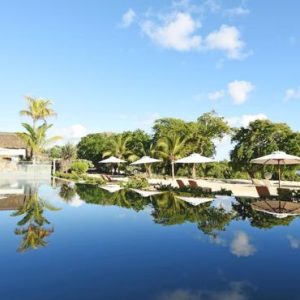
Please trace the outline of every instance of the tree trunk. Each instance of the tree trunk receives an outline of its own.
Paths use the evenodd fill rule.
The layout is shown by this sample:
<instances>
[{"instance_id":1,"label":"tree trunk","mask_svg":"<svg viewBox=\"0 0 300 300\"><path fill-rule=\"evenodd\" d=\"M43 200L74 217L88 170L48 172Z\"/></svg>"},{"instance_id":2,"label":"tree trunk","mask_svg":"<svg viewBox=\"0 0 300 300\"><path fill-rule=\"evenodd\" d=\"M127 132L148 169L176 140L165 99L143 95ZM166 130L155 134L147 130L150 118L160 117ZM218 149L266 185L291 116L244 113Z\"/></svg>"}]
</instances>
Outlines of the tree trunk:
<instances>
[{"instance_id":1,"label":"tree trunk","mask_svg":"<svg viewBox=\"0 0 300 300\"><path fill-rule=\"evenodd\" d=\"M171 161L172 176L173 181L175 178L175 170L174 161Z\"/></svg>"}]
</instances>

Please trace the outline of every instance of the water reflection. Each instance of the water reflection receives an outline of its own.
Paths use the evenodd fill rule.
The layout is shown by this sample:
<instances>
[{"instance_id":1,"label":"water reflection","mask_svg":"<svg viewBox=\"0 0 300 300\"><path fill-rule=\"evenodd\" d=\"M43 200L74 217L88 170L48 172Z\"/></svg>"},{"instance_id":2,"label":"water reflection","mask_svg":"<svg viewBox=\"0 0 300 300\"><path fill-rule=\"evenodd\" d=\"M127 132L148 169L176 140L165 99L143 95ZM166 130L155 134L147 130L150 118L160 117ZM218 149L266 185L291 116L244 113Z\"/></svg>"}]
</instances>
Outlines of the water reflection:
<instances>
[{"instance_id":1,"label":"water reflection","mask_svg":"<svg viewBox=\"0 0 300 300\"><path fill-rule=\"evenodd\" d=\"M234 281L227 283L224 287L220 287L217 289L212 290L206 289L201 290L179 289L168 292L164 292L156 297L156 300L205 300L203 299L210 300L244 300L249 299L249 297L255 290L253 286L249 283L245 281Z\"/></svg>"},{"instance_id":2,"label":"water reflection","mask_svg":"<svg viewBox=\"0 0 300 300\"><path fill-rule=\"evenodd\" d=\"M284 218L278 218L272 214L267 214L264 212L255 210L252 205L257 200L249 198L236 198L236 203L233 204L233 209L237 212L236 219L239 220L249 220L251 226L263 229L270 229L276 226L281 226L285 225L286 226L290 224L294 220L296 216L287 216Z\"/></svg>"},{"instance_id":3,"label":"water reflection","mask_svg":"<svg viewBox=\"0 0 300 300\"><path fill-rule=\"evenodd\" d=\"M46 225L50 225L50 223L44 215L45 210L55 211L59 210L43 199L39 197L38 188L35 186L26 185L25 188L24 203L18 208L16 212L12 213L12 216L17 217L22 216L22 218L17 224L18 226L15 231L15 234L23 236L23 239L20 246L19 245L18 251L23 252L30 249L36 249L41 247L45 247L47 244L46 238L54 232L53 227L46 227Z\"/></svg>"},{"instance_id":4,"label":"water reflection","mask_svg":"<svg viewBox=\"0 0 300 300\"><path fill-rule=\"evenodd\" d=\"M58 209L40 197L38 192L40 183L34 182L29 183L25 181L10 182L2 181L0 184L0 197L1 195L0 206L0 210L15 210L11 215L13 217L22 217L17 223L17 227L15 230L15 234L22 237L22 241L17 251L23 252L31 249L35 249L46 246L47 244L46 238L54 232L54 228L50 226L50 223L44 214L45 210L56 211Z\"/></svg>"}]
</instances>

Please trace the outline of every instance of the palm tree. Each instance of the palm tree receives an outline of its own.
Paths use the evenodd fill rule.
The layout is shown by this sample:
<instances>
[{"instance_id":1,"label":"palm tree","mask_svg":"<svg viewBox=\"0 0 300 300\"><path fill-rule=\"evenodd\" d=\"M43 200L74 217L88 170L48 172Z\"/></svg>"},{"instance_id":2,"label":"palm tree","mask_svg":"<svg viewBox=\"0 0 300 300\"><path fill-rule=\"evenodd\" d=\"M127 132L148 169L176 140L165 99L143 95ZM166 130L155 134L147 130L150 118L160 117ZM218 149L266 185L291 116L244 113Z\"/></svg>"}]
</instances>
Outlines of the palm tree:
<instances>
[{"instance_id":1,"label":"palm tree","mask_svg":"<svg viewBox=\"0 0 300 300\"><path fill-rule=\"evenodd\" d=\"M63 171L64 172L68 171L73 160L75 160L77 157L77 148L73 145L70 143L68 143L62 147L61 150L61 156L62 162L61 167Z\"/></svg>"},{"instance_id":2,"label":"palm tree","mask_svg":"<svg viewBox=\"0 0 300 300\"><path fill-rule=\"evenodd\" d=\"M159 156L170 161L171 165L172 177L174 180L175 176L175 166L174 168L175 161L178 157L179 155L183 154L185 146L186 140L186 139L174 134L160 139L157 144L157 148L156 152L157 152Z\"/></svg>"},{"instance_id":3,"label":"palm tree","mask_svg":"<svg viewBox=\"0 0 300 300\"><path fill-rule=\"evenodd\" d=\"M157 145L153 143L149 144L151 145L146 145L141 143L141 153L145 156L153 157L157 157L159 152L159 149L157 149ZM152 173L151 164L145 164L145 168L147 173L150 179L152 177Z\"/></svg>"},{"instance_id":4,"label":"palm tree","mask_svg":"<svg viewBox=\"0 0 300 300\"><path fill-rule=\"evenodd\" d=\"M41 98L36 98L28 96L26 96L26 100L28 105L28 108L20 111L20 115L23 116L27 116L33 119L33 128L35 128L37 120L43 120L46 124L46 119L53 116L57 116L54 110L50 107L52 105L52 101Z\"/></svg>"},{"instance_id":5,"label":"palm tree","mask_svg":"<svg viewBox=\"0 0 300 300\"><path fill-rule=\"evenodd\" d=\"M20 133L18 133L18 135L26 144L30 150L30 157L34 162L36 157L36 156L41 154L47 146L61 139L62 138L58 136L50 137L52 138L47 138L46 134L48 130L52 127L52 125L48 125L45 123L36 128L33 127L26 123L22 123L22 125L25 129L27 131Z\"/></svg>"}]
</instances>

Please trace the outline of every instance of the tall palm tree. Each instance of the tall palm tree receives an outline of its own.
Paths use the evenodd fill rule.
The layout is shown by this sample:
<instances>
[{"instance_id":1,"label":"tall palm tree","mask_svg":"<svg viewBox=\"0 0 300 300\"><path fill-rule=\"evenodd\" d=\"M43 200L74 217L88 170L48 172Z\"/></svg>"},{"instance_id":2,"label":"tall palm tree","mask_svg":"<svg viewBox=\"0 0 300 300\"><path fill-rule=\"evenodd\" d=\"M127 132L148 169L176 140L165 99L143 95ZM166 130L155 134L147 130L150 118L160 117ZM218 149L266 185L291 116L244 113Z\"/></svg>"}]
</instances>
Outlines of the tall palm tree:
<instances>
[{"instance_id":1,"label":"tall palm tree","mask_svg":"<svg viewBox=\"0 0 300 300\"><path fill-rule=\"evenodd\" d=\"M41 154L47 146L61 139L62 138L58 136L50 137L52 138L47 138L46 134L48 130L52 127L52 125L48 125L45 123L36 128L33 127L26 123L22 123L23 128L24 127L26 131L24 132L18 133L18 135L26 144L30 150L30 157L34 162L36 157L36 156Z\"/></svg>"},{"instance_id":2,"label":"tall palm tree","mask_svg":"<svg viewBox=\"0 0 300 300\"><path fill-rule=\"evenodd\" d=\"M153 143L146 145L141 143L141 153L145 156L153 157L157 157L158 155L159 149L157 149L157 145ZM153 177L152 176L152 168L151 164L145 164L146 173L148 174L149 178Z\"/></svg>"},{"instance_id":3,"label":"tall palm tree","mask_svg":"<svg viewBox=\"0 0 300 300\"><path fill-rule=\"evenodd\" d=\"M33 119L33 128L35 128L37 120L43 120L46 124L46 119L53 116L57 116L56 115L55 111L51 108L52 102L51 100L47 100L42 98L38 98L27 96L26 95L26 99L28 106L28 108L20 111L20 115L23 116L27 116Z\"/></svg>"},{"instance_id":4,"label":"tall palm tree","mask_svg":"<svg viewBox=\"0 0 300 300\"><path fill-rule=\"evenodd\" d=\"M111 144L108 150L103 153L103 157L112 156L112 155L118 158L123 159L127 159L130 161L132 161L138 157L129 149L128 149L127 145L129 141L130 137L127 137L121 134L118 135L115 135L112 139Z\"/></svg>"},{"instance_id":5,"label":"tall palm tree","mask_svg":"<svg viewBox=\"0 0 300 300\"><path fill-rule=\"evenodd\" d=\"M172 177L174 180L175 176L175 166L174 168L175 161L178 157L184 153L185 143L186 143L186 139L174 134L173 135L167 136L160 139L157 144L157 150L156 150L159 156L167 160L171 163L171 167Z\"/></svg>"}]
</instances>

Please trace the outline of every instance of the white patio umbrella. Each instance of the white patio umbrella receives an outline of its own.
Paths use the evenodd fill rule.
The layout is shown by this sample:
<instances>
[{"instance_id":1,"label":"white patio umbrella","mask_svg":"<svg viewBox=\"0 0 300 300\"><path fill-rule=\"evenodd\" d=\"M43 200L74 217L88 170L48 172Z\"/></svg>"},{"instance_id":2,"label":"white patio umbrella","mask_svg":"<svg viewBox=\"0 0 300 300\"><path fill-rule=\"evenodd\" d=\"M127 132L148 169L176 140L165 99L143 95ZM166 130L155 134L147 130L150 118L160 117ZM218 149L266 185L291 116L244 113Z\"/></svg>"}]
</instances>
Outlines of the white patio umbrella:
<instances>
[{"instance_id":1,"label":"white patio umbrella","mask_svg":"<svg viewBox=\"0 0 300 300\"><path fill-rule=\"evenodd\" d=\"M270 165L278 165L279 179L279 188L281 185L281 165L291 165L300 164L300 157L295 156L287 154L284 152L280 151L276 151L268 155L258 158L251 160L251 163L257 164Z\"/></svg>"},{"instance_id":2,"label":"white patio umbrella","mask_svg":"<svg viewBox=\"0 0 300 300\"><path fill-rule=\"evenodd\" d=\"M209 163L214 162L216 161L211 158L209 158L196 153L194 153L186 157L175 161L175 163L186 164L193 164L193 171L192 169L193 178L197 177L196 176L196 164Z\"/></svg>"},{"instance_id":3,"label":"white patio umbrella","mask_svg":"<svg viewBox=\"0 0 300 300\"><path fill-rule=\"evenodd\" d=\"M133 165L143 165L141 164L145 165L145 166L147 170L150 178L151 176L151 169L149 165L153 163L157 163L162 161L162 160L149 157L150 156L145 156L140 159L130 164Z\"/></svg>"},{"instance_id":4,"label":"white patio umbrella","mask_svg":"<svg viewBox=\"0 0 300 300\"><path fill-rule=\"evenodd\" d=\"M109 158L99 161L99 163L104 164L113 164L111 165L115 164L124 163L127 161L114 157L115 156L110 156ZM113 170L112 171L113 173Z\"/></svg>"}]
</instances>

